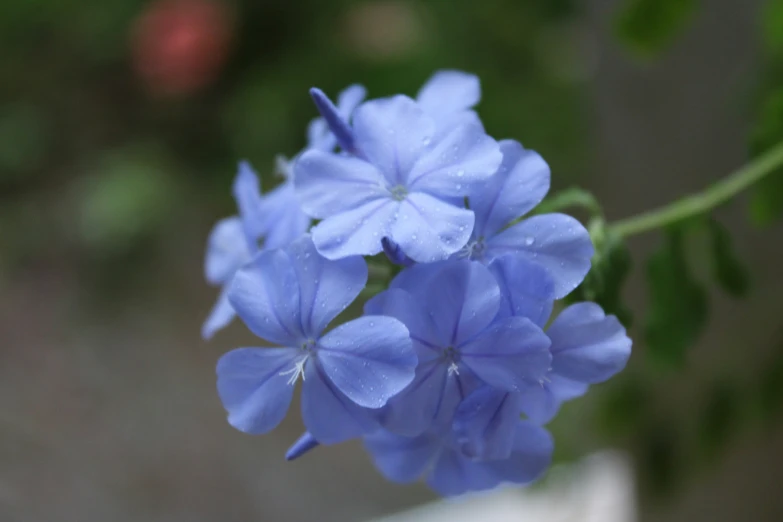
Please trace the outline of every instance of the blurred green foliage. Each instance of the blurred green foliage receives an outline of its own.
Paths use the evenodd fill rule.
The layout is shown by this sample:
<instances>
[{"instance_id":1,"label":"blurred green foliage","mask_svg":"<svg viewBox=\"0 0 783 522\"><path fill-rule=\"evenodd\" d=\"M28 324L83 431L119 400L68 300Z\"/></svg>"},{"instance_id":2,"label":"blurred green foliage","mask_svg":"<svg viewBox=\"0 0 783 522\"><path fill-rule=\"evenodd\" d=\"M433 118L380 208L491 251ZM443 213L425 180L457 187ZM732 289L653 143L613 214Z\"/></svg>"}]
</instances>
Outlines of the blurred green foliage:
<instances>
[{"instance_id":1,"label":"blurred green foliage","mask_svg":"<svg viewBox=\"0 0 783 522\"><path fill-rule=\"evenodd\" d=\"M783 140L783 0L766 0L761 16L763 33L765 65L761 91L758 97L758 105L755 125L751 134L749 146L751 155L757 156ZM759 225L768 225L777 221L783 214L783 170L779 168L777 172L761 181L753 191L750 204L750 213L752 221Z\"/></svg>"},{"instance_id":2,"label":"blurred green foliage","mask_svg":"<svg viewBox=\"0 0 783 522\"><path fill-rule=\"evenodd\" d=\"M713 218L708 224L711 240L713 262L712 266L713 276L718 285L728 294L734 297L743 297L748 294L750 287L750 275L748 270L733 250L731 236L724 226Z\"/></svg>"},{"instance_id":3,"label":"blurred green foliage","mask_svg":"<svg viewBox=\"0 0 783 522\"><path fill-rule=\"evenodd\" d=\"M616 16L615 23L615 32L618 38L634 53L645 58L650 58L659 54L681 34L686 25L694 15L698 4L697 0L625 0Z\"/></svg>"},{"instance_id":4,"label":"blurred green foliage","mask_svg":"<svg viewBox=\"0 0 783 522\"><path fill-rule=\"evenodd\" d=\"M56 227L62 216L53 211L34 221L16 222L10 200L38 205L58 195L69 199L60 204L79 213L78 234L65 234L72 250L119 252L148 247L146 241L168 222L191 210L188 203L170 195L173 186L188 190L205 206L201 215L219 217L234 211L229 188L238 159L250 159L262 176L265 189L279 182L272 173L275 154L294 155L304 146L306 125L316 114L307 91L314 84L333 95L352 82L365 83L371 97L404 92L412 95L437 68L461 68L481 75L485 95L480 107L483 120L494 135L517 138L549 159L559 183L572 179L586 161L584 94L579 83L589 78L579 33L572 30L578 3L571 0L496 1L484 4L467 0L414 2L405 0L267 1L238 0L220 3L230 24L231 43L223 64L202 88L162 95L138 70L139 34L144 34L146 45L161 46L156 59L168 57L165 36L139 32L141 20L167 1L121 0L109 3L93 1L8 0L0 5L0 48L4 49L0 91L0 220L19 228L19 234L36 236ZM170 23L208 41L211 29L192 24L180 12ZM185 10L198 0L181 0L178 5ZM167 70L176 71L183 66L172 61ZM155 144L155 159L150 159L149 144ZM18 241L13 248L26 248L27 242Z\"/></svg>"},{"instance_id":5,"label":"blurred green foliage","mask_svg":"<svg viewBox=\"0 0 783 522\"><path fill-rule=\"evenodd\" d=\"M645 327L645 338L647 345L649 358L663 367L681 368L685 362L688 348L692 346L707 324L708 312L708 298L705 288L693 278L686 259L685 240L686 230L680 225L666 231L663 244L647 263L647 276L650 306Z\"/></svg>"},{"instance_id":6,"label":"blurred green foliage","mask_svg":"<svg viewBox=\"0 0 783 522\"><path fill-rule=\"evenodd\" d=\"M131 150L115 151L105 154L94 168L94 172L83 179L77 189L80 210L79 233L85 243L99 252L113 253L126 248L145 234L150 233L161 221L165 220L171 201L176 199L176 192L173 188L169 169L153 148L148 150Z\"/></svg>"}]
</instances>

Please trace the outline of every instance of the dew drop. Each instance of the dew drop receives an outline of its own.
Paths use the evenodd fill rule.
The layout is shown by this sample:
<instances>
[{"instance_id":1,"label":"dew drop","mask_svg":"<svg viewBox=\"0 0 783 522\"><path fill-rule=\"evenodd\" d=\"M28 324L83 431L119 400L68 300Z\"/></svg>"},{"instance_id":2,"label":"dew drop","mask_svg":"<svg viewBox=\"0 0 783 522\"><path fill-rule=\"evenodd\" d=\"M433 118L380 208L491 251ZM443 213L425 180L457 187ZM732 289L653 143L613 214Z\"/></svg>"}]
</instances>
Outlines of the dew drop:
<instances>
[{"instance_id":1,"label":"dew drop","mask_svg":"<svg viewBox=\"0 0 783 522\"><path fill-rule=\"evenodd\" d=\"M465 175L465 171L462 169L461 169L457 171L457 176L459 177L463 177Z\"/></svg>"},{"instance_id":2,"label":"dew drop","mask_svg":"<svg viewBox=\"0 0 783 522\"><path fill-rule=\"evenodd\" d=\"M525 240L525 245L529 246L533 245L534 241L535 241L534 238L529 236Z\"/></svg>"}]
</instances>

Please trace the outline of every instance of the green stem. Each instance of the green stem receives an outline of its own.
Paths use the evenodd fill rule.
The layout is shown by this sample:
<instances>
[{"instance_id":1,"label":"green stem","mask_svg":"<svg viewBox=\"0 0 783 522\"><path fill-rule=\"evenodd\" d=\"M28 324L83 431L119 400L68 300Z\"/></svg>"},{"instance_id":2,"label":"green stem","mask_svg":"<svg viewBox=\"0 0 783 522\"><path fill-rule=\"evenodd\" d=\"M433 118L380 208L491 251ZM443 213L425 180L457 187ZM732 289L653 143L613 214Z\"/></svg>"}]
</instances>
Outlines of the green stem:
<instances>
[{"instance_id":1,"label":"green stem","mask_svg":"<svg viewBox=\"0 0 783 522\"><path fill-rule=\"evenodd\" d=\"M772 172L783 164L783 143L780 143L752 161L702 192L683 198L663 207L622 220L610 225L612 232L622 237L627 237L667 226L685 219L702 214L720 205Z\"/></svg>"},{"instance_id":2,"label":"green stem","mask_svg":"<svg viewBox=\"0 0 783 522\"><path fill-rule=\"evenodd\" d=\"M570 207L580 207L589 211L591 215L601 215L602 211L600 206L594 196L584 190L577 187L572 187L557 193L544 201L536 207L535 212L542 214L556 212L563 210Z\"/></svg>"}]
</instances>

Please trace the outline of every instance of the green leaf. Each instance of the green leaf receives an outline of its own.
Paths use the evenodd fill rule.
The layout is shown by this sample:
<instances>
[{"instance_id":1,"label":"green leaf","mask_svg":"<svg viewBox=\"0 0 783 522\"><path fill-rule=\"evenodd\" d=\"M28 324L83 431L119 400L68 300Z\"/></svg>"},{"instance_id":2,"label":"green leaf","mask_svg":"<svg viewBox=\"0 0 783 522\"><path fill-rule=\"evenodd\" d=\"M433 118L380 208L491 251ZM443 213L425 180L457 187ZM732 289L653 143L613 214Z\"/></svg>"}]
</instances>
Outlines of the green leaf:
<instances>
[{"instance_id":1,"label":"green leaf","mask_svg":"<svg viewBox=\"0 0 783 522\"><path fill-rule=\"evenodd\" d=\"M592 301L600 304L606 313L615 315L627 328L631 326L633 316L630 310L622 301L622 288L632 268L632 263L630 253L621 238L607 231L602 220L595 220L590 227L591 235L595 248L595 253L592 259L592 267L582 284L565 299L569 303L584 301Z\"/></svg>"},{"instance_id":2,"label":"green leaf","mask_svg":"<svg viewBox=\"0 0 783 522\"><path fill-rule=\"evenodd\" d=\"M740 391L728 383L720 382L712 386L706 403L699 413L697 430L699 441L699 448L703 457L709 460L714 459L726 446L737 432L741 424L742 418L742 407Z\"/></svg>"},{"instance_id":3,"label":"green leaf","mask_svg":"<svg viewBox=\"0 0 783 522\"><path fill-rule=\"evenodd\" d=\"M679 367L684 364L687 350L697 339L706 325L708 314L708 302L706 292L702 285L691 277L685 257L684 244L684 232L682 228L673 228L668 231L663 246L649 259L647 269L650 303L645 332L649 356L655 361L665 367Z\"/></svg>"},{"instance_id":4,"label":"green leaf","mask_svg":"<svg viewBox=\"0 0 783 522\"><path fill-rule=\"evenodd\" d=\"M602 401L598 410L597 418L600 428L608 435L619 435L628 434L638 429L641 423L650 410L650 394L648 389L639 377L627 377L620 381L612 384L606 394L602 397Z\"/></svg>"},{"instance_id":5,"label":"green leaf","mask_svg":"<svg viewBox=\"0 0 783 522\"><path fill-rule=\"evenodd\" d=\"M750 151L752 156L757 156L776 144L783 140L783 89L778 89L769 94L764 102L757 122L751 136L750 143ZM768 225L778 220L783 214L783 169L778 169L757 183L752 191L750 201L750 215L753 222L760 226Z\"/></svg>"},{"instance_id":6,"label":"green leaf","mask_svg":"<svg viewBox=\"0 0 783 522\"><path fill-rule=\"evenodd\" d=\"M713 263L713 275L716 281L726 293L734 297L743 297L747 295L750 285L750 279L749 272L733 250L731 237L727 229L721 223L710 219L709 228L712 243Z\"/></svg>"},{"instance_id":7,"label":"green leaf","mask_svg":"<svg viewBox=\"0 0 783 522\"><path fill-rule=\"evenodd\" d=\"M617 37L629 48L638 55L645 57L652 57L663 51L675 38L691 19L696 11L697 0L627 0L615 17L614 24L614 30Z\"/></svg>"},{"instance_id":8,"label":"green leaf","mask_svg":"<svg viewBox=\"0 0 783 522\"><path fill-rule=\"evenodd\" d=\"M783 53L783 0L767 0L761 15L764 41L766 48L774 54L778 54Z\"/></svg>"},{"instance_id":9,"label":"green leaf","mask_svg":"<svg viewBox=\"0 0 783 522\"><path fill-rule=\"evenodd\" d=\"M642 484L648 488L655 495L662 497L669 496L675 492L677 483L681 480L683 475L682 471L685 465L685 454L682 447L682 434L677 432L676 425L670 417L651 422L647 426L641 437L641 445L640 466L642 473Z\"/></svg>"},{"instance_id":10,"label":"green leaf","mask_svg":"<svg viewBox=\"0 0 783 522\"><path fill-rule=\"evenodd\" d=\"M763 421L768 425L772 425L777 416L783 409L783 341L777 347L774 355L774 359L765 365L758 383L758 404Z\"/></svg>"}]
</instances>

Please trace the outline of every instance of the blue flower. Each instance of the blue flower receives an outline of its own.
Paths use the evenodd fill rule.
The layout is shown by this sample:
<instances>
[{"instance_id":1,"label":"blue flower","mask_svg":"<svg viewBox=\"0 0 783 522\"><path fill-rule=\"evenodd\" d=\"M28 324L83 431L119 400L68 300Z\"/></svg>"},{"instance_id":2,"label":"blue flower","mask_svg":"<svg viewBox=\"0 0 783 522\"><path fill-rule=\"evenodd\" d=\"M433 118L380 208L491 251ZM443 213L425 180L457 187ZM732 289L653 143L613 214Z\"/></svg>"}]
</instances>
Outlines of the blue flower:
<instances>
[{"instance_id":1,"label":"blue flower","mask_svg":"<svg viewBox=\"0 0 783 522\"><path fill-rule=\"evenodd\" d=\"M550 173L548 165L537 153L524 149L517 141L506 140L499 142L504 160L492 178L469 196L470 208L475 212L475 223L469 243L456 255L487 263L505 254L513 253L547 269L554 281L555 297L562 298L579 285L590 268L593 246L587 230L573 217L557 213L538 215L516 222L521 217L530 211L544 198L550 187Z\"/></svg>"},{"instance_id":2,"label":"blue flower","mask_svg":"<svg viewBox=\"0 0 783 522\"><path fill-rule=\"evenodd\" d=\"M304 211L321 222L312 229L313 240L319 252L330 260L352 255L373 255L382 251L381 239L388 236L412 259L418 262L429 262L444 259L461 249L468 242L474 221L473 212L462 207L461 202L474 185L486 181L496 170L502 158L497 142L485 134L480 124L471 122L457 126L441 137L436 136L437 124L416 102L404 95L366 102L355 110L351 127L322 93L315 89L312 96L341 146L349 155L341 155L312 150L305 152L295 163L295 186Z\"/></svg>"},{"instance_id":3,"label":"blue flower","mask_svg":"<svg viewBox=\"0 0 783 522\"><path fill-rule=\"evenodd\" d=\"M367 265L360 257L350 257L335 261L326 260L317 253L309 236L304 236L285 248L262 252L236 273L229 291L230 303L250 330L260 337L283 347L279 348L238 348L224 355L217 364L219 395L227 411L230 424L242 431L255 434L266 433L278 425L288 411L296 381L302 378L302 416L307 429L320 443L335 443L365 434L376 428L375 411L412 381L417 360L406 327L399 321L390 317L365 316L341 325L324 334L325 327L356 298L367 281Z\"/></svg>"},{"instance_id":4,"label":"blue flower","mask_svg":"<svg viewBox=\"0 0 783 522\"><path fill-rule=\"evenodd\" d=\"M543 423L552 419L563 402L583 395L590 384L604 382L624 368L630 356L632 343L623 326L615 316L605 314L599 305L589 302L582 302L567 307L556 317L547 330L547 334L551 341L552 367L541 386L526 388L522 394L522 409L533 421Z\"/></svg>"},{"instance_id":5,"label":"blue flower","mask_svg":"<svg viewBox=\"0 0 783 522\"><path fill-rule=\"evenodd\" d=\"M311 219L302 210L294 188L294 164L302 152L290 160L281 155L276 158L276 172L285 179L281 184L265 196L265 212L268 223L265 245L270 248L282 247L309 230ZM316 118L309 123L307 134L307 145L304 150L334 151L337 145L337 140L323 118ZM354 110L366 96L366 89L359 84L350 86L339 94L337 112L348 122Z\"/></svg>"},{"instance_id":6,"label":"blue flower","mask_svg":"<svg viewBox=\"0 0 783 522\"><path fill-rule=\"evenodd\" d=\"M615 316L606 315L598 304L586 302L572 305L564 309L552 322L546 332L550 340L551 367L537 384L520 388L512 393L502 390L487 388L478 391L462 403L454 424L458 436L464 443L483 450L475 450L480 454L501 455L509 445L508 426L513 424L522 411L534 422L542 424L552 419L563 402L583 395L591 384L603 382L623 369L630 355L632 343L625 329ZM549 320L553 305L553 282L544 269L520 257L508 255L495 260L489 267L499 284L502 296L500 310L495 321L502 321L506 317L523 316L542 328ZM488 411L496 411L491 424L482 425L480 418Z\"/></svg>"},{"instance_id":7,"label":"blue flower","mask_svg":"<svg viewBox=\"0 0 783 522\"><path fill-rule=\"evenodd\" d=\"M524 317L509 317L495 321L501 302L500 290L491 272L481 264L464 260L452 260L434 264L420 265L404 270L404 283L379 294L366 304L365 313L395 317L407 326L419 360L414 381L380 411L379 420L389 430L402 435L417 435L434 426L450 427L454 412L459 404L469 393L483 382L507 391L518 390L543 378L550 366L549 340L540 328Z\"/></svg>"},{"instance_id":8,"label":"blue flower","mask_svg":"<svg viewBox=\"0 0 783 522\"><path fill-rule=\"evenodd\" d=\"M206 339L211 338L215 332L229 324L236 314L228 301L227 289L236 271L263 248L270 249L286 246L306 232L310 225L310 218L302 212L296 198L292 182L288 180L265 195L261 194L258 176L248 162L241 162L233 186L233 194L238 206L239 215L220 220L210 233L205 261L205 275L208 282L222 287L219 297L202 328L202 336Z\"/></svg>"},{"instance_id":9,"label":"blue flower","mask_svg":"<svg viewBox=\"0 0 783 522\"><path fill-rule=\"evenodd\" d=\"M233 194L238 206L239 215L220 220L213 228L209 236L205 264L205 277L209 283L223 287L216 303L202 327L202 336L206 339L211 338L215 332L230 323L235 314L227 298L227 287L237 270L252 258L258 249L258 241L264 232L265 222L263 217L262 200L258 177L247 162L240 162L238 172L233 185Z\"/></svg>"},{"instance_id":10,"label":"blue flower","mask_svg":"<svg viewBox=\"0 0 783 522\"><path fill-rule=\"evenodd\" d=\"M429 486L441 495L452 496L474 491L491 489L503 483L529 484L539 478L550 465L553 449L553 440L546 430L530 422L517 420L513 428L511 450L508 456L501 460L490 460L476 459L464 453L463 449L451 434L431 431L416 437L405 437L381 430L365 438L365 446L372 456L376 466L385 477L393 482L408 483L424 478Z\"/></svg>"}]
</instances>

